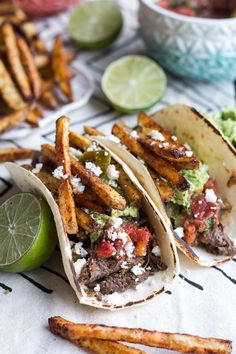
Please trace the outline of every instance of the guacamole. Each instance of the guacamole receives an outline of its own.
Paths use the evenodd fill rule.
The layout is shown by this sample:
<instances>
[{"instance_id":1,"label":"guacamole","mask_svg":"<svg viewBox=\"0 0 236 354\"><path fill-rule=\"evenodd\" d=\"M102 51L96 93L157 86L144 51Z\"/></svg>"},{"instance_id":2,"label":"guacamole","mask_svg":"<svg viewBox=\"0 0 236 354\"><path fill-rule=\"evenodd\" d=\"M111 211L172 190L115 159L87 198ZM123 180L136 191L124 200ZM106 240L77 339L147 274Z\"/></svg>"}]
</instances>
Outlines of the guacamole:
<instances>
[{"instance_id":1,"label":"guacamole","mask_svg":"<svg viewBox=\"0 0 236 354\"><path fill-rule=\"evenodd\" d=\"M236 146L236 109L231 108L233 109L228 108L217 114L212 116L207 115L207 118L215 124L223 133L230 141L234 146L235 148Z\"/></svg>"}]
</instances>

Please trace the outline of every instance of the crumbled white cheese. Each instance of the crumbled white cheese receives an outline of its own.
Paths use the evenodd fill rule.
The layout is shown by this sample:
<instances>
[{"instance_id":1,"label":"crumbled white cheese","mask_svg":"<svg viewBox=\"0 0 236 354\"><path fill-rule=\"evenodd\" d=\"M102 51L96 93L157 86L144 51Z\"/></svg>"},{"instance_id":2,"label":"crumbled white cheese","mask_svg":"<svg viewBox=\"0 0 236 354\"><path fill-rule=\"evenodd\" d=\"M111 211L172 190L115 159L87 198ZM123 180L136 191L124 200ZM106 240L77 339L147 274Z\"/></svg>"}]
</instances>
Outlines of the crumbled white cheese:
<instances>
[{"instance_id":1,"label":"crumbled white cheese","mask_svg":"<svg viewBox=\"0 0 236 354\"><path fill-rule=\"evenodd\" d=\"M123 250L120 250L119 252L119 256L123 257L125 254Z\"/></svg>"},{"instance_id":2,"label":"crumbled white cheese","mask_svg":"<svg viewBox=\"0 0 236 354\"><path fill-rule=\"evenodd\" d=\"M187 157L192 157L193 156L193 152L191 151L186 151L185 153Z\"/></svg>"},{"instance_id":3,"label":"crumbled white cheese","mask_svg":"<svg viewBox=\"0 0 236 354\"><path fill-rule=\"evenodd\" d=\"M135 287L136 290L140 290L143 286L141 282L140 284L136 285L136 289Z\"/></svg>"},{"instance_id":4,"label":"crumbled white cheese","mask_svg":"<svg viewBox=\"0 0 236 354\"><path fill-rule=\"evenodd\" d=\"M118 239L122 240L122 241L124 245L127 241L127 238L128 236L126 232L122 231L114 231L110 230L107 232L107 236L110 240L114 241Z\"/></svg>"},{"instance_id":5,"label":"crumbled white cheese","mask_svg":"<svg viewBox=\"0 0 236 354\"><path fill-rule=\"evenodd\" d=\"M111 304L117 305L120 302L121 298L121 294L120 294L116 292L112 293L114 294L107 295L103 295L102 300L103 298L104 302ZM123 293L122 296L124 296Z\"/></svg>"},{"instance_id":6,"label":"crumbled white cheese","mask_svg":"<svg viewBox=\"0 0 236 354\"><path fill-rule=\"evenodd\" d=\"M56 168L52 173L55 178L59 179L63 178L61 179L67 179L68 177L68 175L63 173L63 166L60 166Z\"/></svg>"},{"instance_id":7,"label":"crumbled white cheese","mask_svg":"<svg viewBox=\"0 0 236 354\"><path fill-rule=\"evenodd\" d=\"M175 229L174 228L174 232L181 238L184 237L184 231L183 227L179 227Z\"/></svg>"},{"instance_id":8,"label":"crumbled white cheese","mask_svg":"<svg viewBox=\"0 0 236 354\"><path fill-rule=\"evenodd\" d=\"M145 161L143 159L139 158L137 159L143 164L145 164Z\"/></svg>"},{"instance_id":9,"label":"crumbled white cheese","mask_svg":"<svg viewBox=\"0 0 236 354\"><path fill-rule=\"evenodd\" d=\"M74 176L71 180L71 182L73 189L73 191L76 195L77 193L79 194L84 192L85 188L85 187L81 182L81 178L75 177Z\"/></svg>"},{"instance_id":10,"label":"crumbled white cheese","mask_svg":"<svg viewBox=\"0 0 236 354\"><path fill-rule=\"evenodd\" d=\"M109 134L109 135L105 137L107 139L119 144L120 143L120 139L114 135L113 134Z\"/></svg>"},{"instance_id":11,"label":"crumbled white cheese","mask_svg":"<svg viewBox=\"0 0 236 354\"><path fill-rule=\"evenodd\" d=\"M118 180L119 176L119 172L116 168L114 164L110 164L107 169L106 171L107 177L111 180Z\"/></svg>"},{"instance_id":12,"label":"crumbled white cheese","mask_svg":"<svg viewBox=\"0 0 236 354\"><path fill-rule=\"evenodd\" d=\"M96 292L99 292L100 290L100 285L98 283L94 288L95 293Z\"/></svg>"},{"instance_id":13,"label":"crumbled white cheese","mask_svg":"<svg viewBox=\"0 0 236 354\"><path fill-rule=\"evenodd\" d=\"M86 255L89 253L83 248L83 243L81 242L77 242L79 243L75 243L74 248L75 253L81 257L83 258L87 256Z\"/></svg>"},{"instance_id":14,"label":"crumbled white cheese","mask_svg":"<svg viewBox=\"0 0 236 354\"><path fill-rule=\"evenodd\" d=\"M207 202L209 202L216 203L217 199L217 197L213 189L206 189L205 192L205 198Z\"/></svg>"},{"instance_id":15,"label":"crumbled white cheese","mask_svg":"<svg viewBox=\"0 0 236 354\"><path fill-rule=\"evenodd\" d=\"M115 180L111 180L107 183L113 188L117 188L118 186L117 182Z\"/></svg>"},{"instance_id":16,"label":"crumbled white cheese","mask_svg":"<svg viewBox=\"0 0 236 354\"><path fill-rule=\"evenodd\" d=\"M146 270L151 271L151 267L149 265L146 269Z\"/></svg>"},{"instance_id":17,"label":"crumbled white cheese","mask_svg":"<svg viewBox=\"0 0 236 354\"><path fill-rule=\"evenodd\" d=\"M185 142L184 146L187 150L191 150L191 147L186 143Z\"/></svg>"},{"instance_id":18,"label":"crumbled white cheese","mask_svg":"<svg viewBox=\"0 0 236 354\"><path fill-rule=\"evenodd\" d=\"M194 218L198 218L200 214L199 213L195 213L197 214L194 214Z\"/></svg>"},{"instance_id":19,"label":"crumbled white cheese","mask_svg":"<svg viewBox=\"0 0 236 354\"><path fill-rule=\"evenodd\" d=\"M136 265L131 268L131 272L135 275L137 276L143 274L145 271L145 267L144 269L140 263Z\"/></svg>"},{"instance_id":20,"label":"crumbled white cheese","mask_svg":"<svg viewBox=\"0 0 236 354\"><path fill-rule=\"evenodd\" d=\"M114 228L118 228L122 225L123 221L122 218L116 217L112 217L111 216L109 224L110 223Z\"/></svg>"},{"instance_id":21,"label":"crumbled white cheese","mask_svg":"<svg viewBox=\"0 0 236 354\"><path fill-rule=\"evenodd\" d=\"M40 172L43 166L43 164L41 163L37 163L33 169L32 168L32 173L37 174Z\"/></svg>"},{"instance_id":22,"label":"crumbled white cheese","mask_svg":"<svg viewBox=\"0 0 236 354\"><path fill-rule=\"evenodd\" d=\"M156 141L152 141L150 145L153 146L157 144L157 142Z\"/></svg>"},{"instance_id":23,"label":"crumbled white cheese","mask_svg":"<svg viewBox=\"0 0 236 354\"><path fill-rule=\"evenodd\" d=\"M159 146L158 144L159 148L163 148L163 144L159 144Z\"/></svg>"},{"instance_id":24,"label":"crumbled white cheese","mask_svg":"<svg viewBox=\"0 0 236 354\"><path fill-rule=\"evenodd\" d=\"M177 141L177 137L173 135L172 137L171 135L171 137L173 141Z\"/></svg>"},{"instance_id":25,"label":"crumbled white cheese","mask_svg":"<svg viewBox=\"0 0 236 354\"><path fill-rule=\"evenodd\" d=\"M168 142L164 142L163 145L164 148L166 148L170 145L169 144Z\"/></svg>"},{"instance_id":26,"label":"crumbled white cheese","mask_svg":"<svg viewBox=\"0 0 236 354\"><path fill-rule=\"evenodd\" d=\"M151 130L150 135L152 138L160 141L165 141L165 138L162 133L161 133L156 130Z\"/></svg>"},{"instance_id":27,"label":"crumbled white cheese","mask_svg":"<svg viewBox=\"0 0 236 354\"><path fill-rule=\"evenodd\" d=\"M97 176L100 176L102 173L102 171L100 167L96 165L92 162L86 162L85 164L85 168L92 172Z\"/></svg>"},{"instance_id":28,"label":"crumbled white cheese","mask_svg":"<svg viewBox=\"0 0 236 354\"><path fill-rule=\"evenodd\" d=\"M137 138L138 138L138 135L136 130L133 130L130 134L132 137Z\"/></svg>"},{"instance_id":29,"label":"crumbled white cheese","mask_svg":"<svg viewBox=\"0 0 236 354\"><path fill-rule=\"evenodd\" d=\"M100 150L98 146L94 141L87 149L87 151L96 151Z\"/></svg>"},{"instance_id":30,"label":"crumbled white cheese","mask_svg":"<svg viewBox=\"0 0 236 354\"><path fill-rule=\"evenodd\" d=\"M132 242L128 242L125 246L124 248L126 253L127 257L130 258L134 257L133 253L134 249L134 246Z\"/></svg>"},{"instance_id":31,"label":"crumbled white cheese","mask_svg":"<svg viewBox=\"0 0 236 354\"><path fill-rule=\"evenodd\" d=\"M123 261L120 266L122 269L128 269L129 267L127 265L127 261Z\"/></svg>"},{"instance_id":32,"label":"crumbled white cheese","mask_svg":"<svg viewBox=\"0 0 236 354\"><path fill-rule=\"evenodd\" d=\"M202 200L199 200L198 203L199 204L201 205L203 202Z\"/></svg>"},{"instance_id":33,"label":"crumbled white cheese","mask_svg":"<svg viewBox=\"0 0 236 354\"><path fill-rule=\"evenodd\" d=\"M152 250L152 253L156 256L160 256L161 254L161 252L159 246L155 246Z\"/></svg>"},{"instance_id":34,"label":"crumbled white cheese","mask_svg":"<svg viewBox=\"0 0 236 354\"><path fill-rule=\"evenodd\" d=\"M77 158L81 157L82 153L82 151L78 149L76 149L72 147L71 146L69 150L71 154Z\"/></svg>"},{"instance_id":35,"label":"crumbled white cheese","mask_svg":"<svg viewBox=\"0 0 236 354\"><path fill-rule=\"evenodd\" d=\"M77 276L79 276L84 265L86 264L86 261L83 257L82 259L78 259L74 264L74 268Z\"/></svg>"}]
</instances>

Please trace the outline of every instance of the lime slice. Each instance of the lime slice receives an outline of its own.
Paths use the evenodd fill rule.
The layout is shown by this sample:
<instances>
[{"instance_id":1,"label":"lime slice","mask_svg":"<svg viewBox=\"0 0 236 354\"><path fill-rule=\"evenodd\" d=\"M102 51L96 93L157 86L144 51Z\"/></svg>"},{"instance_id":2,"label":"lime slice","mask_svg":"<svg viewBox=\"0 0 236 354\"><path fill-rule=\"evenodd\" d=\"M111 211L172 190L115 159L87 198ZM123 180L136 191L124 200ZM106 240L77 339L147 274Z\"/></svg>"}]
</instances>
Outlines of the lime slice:
<instances>
[{"instance_id":1,"label":"lime slice","mask_svg":"<svg viewBox=\"0 0 236 354\"><path fill-rule=\"evenodd\" d=\"M165 90L167 82L167 79L165 74L161 67L152 60L144 56L134 55L126 56L110 64L103 75L102 82L102 89L104 93L113 106L119 111L129 113L145 110L149 108L157 102L163 94Z\"/></svg>"},{"instance_id":2,"label":"lime slice","mask_svg":"<svg viewBox=\"0 0 236 354\"><path fill-rule=\"evenodd\" d=\"M56 243L56 231L52 213L47 203L41 198L39 199L31 193L19 193L6 200L0 207L0 269L5 271L16 272L32 270L39 267L48 259L55 247Z\"/></svg>"},{"instance_id":3,"label":"lime slice","mask_svg":"<svg viewBox=\"0 0 236 354\"><path fill-rule=\"evenodd\" d=\"M114 1L110 0L98 0L96 1L91 1L81 4L76 7L74 11L71 15L69 22L69 28L68 28L70 36L75 40L82 46L89 49L99 49L103 48L107 46L113 42L120 32L122 27L122 15L119 7Z\"/></svg>"}]
</instances>

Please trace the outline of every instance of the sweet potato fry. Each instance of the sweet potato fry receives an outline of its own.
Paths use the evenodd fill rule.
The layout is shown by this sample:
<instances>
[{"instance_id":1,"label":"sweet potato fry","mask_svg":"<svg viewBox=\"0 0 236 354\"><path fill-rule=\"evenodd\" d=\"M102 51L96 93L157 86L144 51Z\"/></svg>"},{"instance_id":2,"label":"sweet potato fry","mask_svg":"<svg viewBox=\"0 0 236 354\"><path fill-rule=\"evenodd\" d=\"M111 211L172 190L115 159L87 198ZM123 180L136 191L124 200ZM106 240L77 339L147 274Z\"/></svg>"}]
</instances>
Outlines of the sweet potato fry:
<instances>
[{"instance_id":1,"label":"sweet potato fry","mask_svg":"<svg viewBox=\"0 0 236 354\"><path fill-rule=\"evenodd\" d=\"M58 86L67 98L70 103L73 99L73 94L70 82L71 76L71 74L68 68L68 62L67 62L63 47L62 40L60 36L57 36L54 43L51 56L52 67L54 75L55 80L58 85Z\"/></svg>"},{"instance_id":2,"label":"sweet potato fry","mask_svg":"<svg viewBox=\"0 0 236 354\"><path fill-rule=\"evenodd\" d=\"M35 64L33 56L27 43L23 38L19 36L17 39L18 46L21 58L25 71L28 76L30 83L31 83L31 87L34 98L38 99L40 97L42 90L42 85L41 80L36 64Z\"/></svg>"},{"instance_id":3,"label":"sweet potato fry","mask_svg":"<svg viewBox=\"0 0 236 354\"><path fill-rule=\"evenodd\" d=\"M104 136L104 134L102 132L95 128L88 125L85 125L84 128L85 133L92 136Z\"/></svg>"},{"instance_id":4,"label":"sweet potato fry","mask_svg":"<svg viewBox=\"0 0 236 354\"><path fill-rule=\"evenodd\" d=\"M53 195L57 195L58 193L58 181L50 172L43 170L40 171L40 172L36 174L36 175L50 191Z\"/></svg>"},{"instance_id":5,"label":"sweet potato fry","mask_svg":"<svg viewBox=\"0 0 236 354\"><path fill-rule=\"evenodd\" d=\"M103 202L107 207L119 210L124 210L126 205L125 199L115 190L108 185L101 179L95 175L91 172L87 170L77 161L71 157L71 168L73 175L79 176L81 179L83 184L89 188L94 191L94 192ZM49 144L43 144L41 148L41 152L43 157L52 161L55 161L56 157L55 156L55 150L53 146Z\"/></svg>"},{"instance_id":6,"label":"sweet potato fry","mask_svg":"<svg viewBox=\"0 0 236 354\"><path fill-rule=\"evenodd\" d=\"M2 133L10 130L17 126L24 121L25 121L30 111L30 108L27 106L10 114L1 118L0 119L0 134Z\"/></svg>"},{"instance_id":7,"label":"sweet potato fry","mask_svg":"<svg viewBox=\"0 0 236 354\"><path fill-rule=\"evenodd\" d=\"M115 341L119 341L142 344L148 346L178 351L185 353L207 354L211 353L218 354L228 354L232 352L232 342L228 340L213 338L202 338L202 337L185 334L172 333L153 331L137 328L130 328L90 324L76 324L59 317L55 317L49 318L49 327L52 332L72 341L79 340L82 338L88 339L92 338Z\"/></svg>"},{"instance_id":8,"label":"sweet potato fry","mask_svg":"<svg viewBox=\"0 0 236 354\"><path fill-rule=\"evenodd\" d=\"M174 196L175 193L173 188L169 186L166 182L159 178L156 172L149 168L148 170L155 183L157 188L158 188L162 201L166 203L170 201Z\"/></svg>"},{"instance_id":9,"label":"sweet potato fry","mask_svg":"<svg viewBox=\"0 0 236 354\"><path fill-rule=\"evenodd\" d=\"M0 152L0 163L10 161L25 160L23 159L33 158L36 152L36 150L27 148L19 148L15 147L13 148L9 148L1 149Z\"/></svg>"},{"instance_id":10,"label":"sweet potato fry","mask_svg":"<svg viewBox=\"0 0 236 354\"><path fill-rule=\"evenodd\" d=\"M118 122L114 124L112 129L112 133L120 139L121 143L125 145L129 150L132 153L136 156L144 159L148 166L154 170L162 177L170 182L174 186L180 190L183 191L189 188L189 184L187 180L169 163L161 158L152 153L147 149L142 146L139 142L126 131L125 127L122 122Z\"/></svg>"},{"instance_id":11,"label":"sweet potato fry","mask_svg":"<svg viewBox=\"0 0 236 354\"><path fill-rule=\"evenodd\" d=\"M85 349L91 350L93 352L97 354L147 354L145 351L128 346L118 342L106 341L97 339L93 339L89 338L91 339L82 339L74 341L71 341L74 343Z\"/></svg>"},{"instance_id":12,"label":"sweet potato fry","mask_svg":"<svg viewBox=\"0 0 236 354\"><path fill-rule=\"evenodd\" d=\"M102 214L111 215L112 210L105 205L95 194L96 193L92 193L88 190L85 190L83 193L77 194L74 195L74 199L76 204L77 205L84 208L88 209L94 212L100 213Z\"/></svg>"},{"instance_id":13,"label":"sweet potato fry","mask_svg":"<svg viewBox=\"0 0 236 354\"><path fill-rule=\"evenodd\" d=\"M62 166L63 173L65 178L59 178L58 196L59 202L59 206L63 222L67 233L70 234L76 234L78 231L78 227L76 215L75 205L73 197L73 193L71 183L71 165L69 151L69 128L69 118L63 116L56 121L56 161L58 167Z\"/></svg>"},{"instance_id":14,"label":"sweet potato fry","mask_svg":"<svg viewBox=\"0 0 236 354\"><path fill-rule=\"evenodd\" d=\"M47 107L48 108L54 110L58 107L59 103L53 91L53 83L49 82L42 81L42 92L40 98L41 103Z\"/></svg>"},{"instance_id":15,"label":"sweet potato fry","mask_svg":"<svg viewBox=\"0 0 236 354\"><path fill-rule=\"evenodd\" d=\"M20 58L20 53L17 44L17 39L13 28L11 24L6 22L1 26L1 31L6 49L6 53L8 62L13 76L19 88L21 93L25 99L32 99L32 94L29 81L27 76Z\"/></svg>"},{"instance_id":16,"label":"sweet potato fry","mask_svg":"<svg viewBox=\"0 0 236 354\"><path fill-rule=\"evenodd\" d=\"M0 58L0 79L1 77L0 84L0 93L3 99L10 108L14 110L21 110L26 104L22 99L17 89L2 60Z\"/></svg>"},{"instance_id":17,"label":"sweet potato fry","mask_svg":"<svg viewBox=\"0 0 236 354\"><path fill-rule=\"evenodd\" d=\"M94 219L87 213L82 209L80 208L76 208L76 214L78 226L79 226L86 231L91 232L95 231L95 230L98 226L98 225Z\"/></svg>"},{"instance_id":18,"label":"sweet potato fry","mask_svg":"<svg viewBox=\"0 0 236 354\"><path fill-rule=\"evenodd\" d=\"M71 146L75 148L85 150L91 145L91 141L85 137L81 135L74 132L70 131L69 136L69 141Z\"/></svg>"}]
</instances>

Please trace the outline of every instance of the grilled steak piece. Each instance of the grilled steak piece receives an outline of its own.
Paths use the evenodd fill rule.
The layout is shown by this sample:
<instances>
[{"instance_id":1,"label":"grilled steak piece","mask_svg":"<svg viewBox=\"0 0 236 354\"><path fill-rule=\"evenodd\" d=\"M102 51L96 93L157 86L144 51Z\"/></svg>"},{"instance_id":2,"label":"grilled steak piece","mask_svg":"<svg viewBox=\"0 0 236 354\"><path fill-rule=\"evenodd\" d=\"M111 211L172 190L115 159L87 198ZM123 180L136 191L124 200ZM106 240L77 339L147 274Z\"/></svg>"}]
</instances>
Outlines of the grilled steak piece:
<instances>
[{"instance_id":1,"label":"grilled steak piece","mask_svg":"<svg viewBox=\"0 0 236 354\"><path fill-rule=\"evenodd\" d=\"M198 240L202 246L208 250L211 253L218 255L232 256L236 254L236 247L235 247L233 242L224 232L223 225L221 224L217 226L214 229L199 235Z\"/></svg>"},{"instance_id":2,"label":"grilled steak piece","mask_svg":"<svg viewBox=\"0 0 236 354\"><path fill-rule=\"evenodd\" d=\"M80 282L85 285L93 284L94 282L107 277L112 274L117 272L122 269L121 264L122 266L123 260L111 259L102 259L90 258L87 262L87 263L82 269L79 279ZM138 264L139 263L143 264L144 262L144 258L140 257L136 257L128 260L127 259L126 269L123 269L124 272L128 272L133 266Z\"/></svg>"},{"instance_id":3,"label":"grilled steak piece","mask_svg":"<svg viewBox=\"0 0 236 354\"><path fill-rule=\"evenodd\" d=\"M99 283L100 287L100 293L104 295L107 295L115 293L115 292L120 293L124 292L128 289L134 288L139 284L143 282L149 277L151 271L147 271L137 277L131 272L124 273L124 271L120 271L120 272L113 274L109 276L104 280Z\"/></svg>"}]
</instances>

